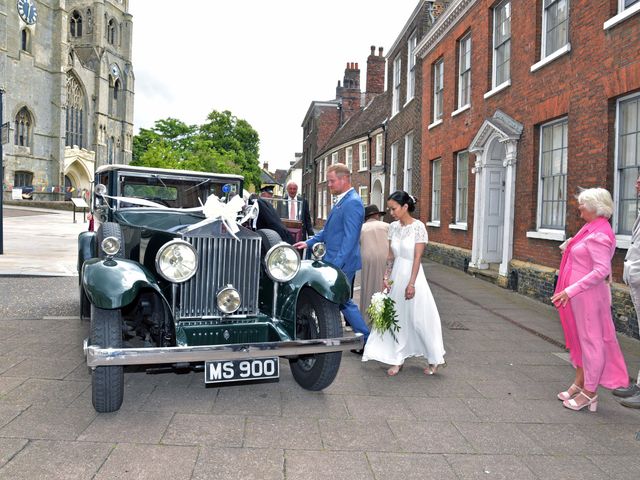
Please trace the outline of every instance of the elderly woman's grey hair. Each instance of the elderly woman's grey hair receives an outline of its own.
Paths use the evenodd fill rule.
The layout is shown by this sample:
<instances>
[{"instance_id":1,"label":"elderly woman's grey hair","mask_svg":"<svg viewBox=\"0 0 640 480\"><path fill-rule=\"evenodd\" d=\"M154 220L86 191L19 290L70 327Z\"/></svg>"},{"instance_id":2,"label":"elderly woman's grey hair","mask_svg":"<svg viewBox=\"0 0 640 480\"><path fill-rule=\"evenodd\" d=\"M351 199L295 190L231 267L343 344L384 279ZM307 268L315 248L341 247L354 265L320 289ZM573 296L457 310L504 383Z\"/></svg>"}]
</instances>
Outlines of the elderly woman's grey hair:
<instances>
[{"instance_id":1,"label":"elderly woman's grey hair","mask_svg":"<svg viewBox=\"0 0 640 480\"><path fill-rule=\"evenodd\" d=\"M577 197L579 203L583 205L591 211L596 213L600 217L604 217L608 219L613 215L613 202L612 197L608 190L599 187L597 188L590 188L581 190Z\"/></svg>"}]
</instances>

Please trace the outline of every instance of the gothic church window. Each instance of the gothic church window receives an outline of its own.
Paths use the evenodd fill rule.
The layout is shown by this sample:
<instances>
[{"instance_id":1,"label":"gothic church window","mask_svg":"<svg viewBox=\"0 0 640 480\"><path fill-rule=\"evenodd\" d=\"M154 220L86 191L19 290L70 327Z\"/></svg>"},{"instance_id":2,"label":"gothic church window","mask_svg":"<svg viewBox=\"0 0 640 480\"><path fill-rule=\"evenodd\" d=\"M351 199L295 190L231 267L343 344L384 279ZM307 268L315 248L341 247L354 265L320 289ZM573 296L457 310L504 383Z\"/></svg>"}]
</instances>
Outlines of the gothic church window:
<instances>
[{"instance_id":1,"label":"gothic church window","mask_svg":"<svg viewBox=\"0 0 640 480\"><path fill-rule=\"evenodd\" d=\"M31 144L30 140L31 138L33 124L31 115L27 108L23 107L16 116L15 121L15 145L20 146L29 147Z\"/></svg>"},{"instance_id":2,"label":"gothic church window","mask_svg":"<svg viewBox=\"0 0 640 480\"><path fill-rule=\"evenodd\" d=\"M66 113L66 134L65 145L72 147L75 145L81 148L84 146L84 96L81 86L76 78L72 74L68 74L66 84L67 90Z\"/></svg>"},{"instance_id":3,"label":"gothic church window","mask_svg":"<svg viewBox=\"0 0 640 480\"><path fill-rule=\"evenodd\" d=\"M119 78L110 77L110 85L109 108L109 114L114 115L114 116L118 115L118 104L119 106L118 100L120 93L121 86L121 82Z\"/></svg>"},{"instance_id":4,"label":"gothic church window","mask_svg":"<svg viewBox=\"0 0 640 480\"><path fill-rule=\"evenodd\" d=\"M110 19L108 23L107 28L107 40L109 44L114 45L116 44L117 29L116 25L116 21L114 19Z\"/></svg>"},{"instance_id":5,"label":"gothic church window","mask_svg":"<svg viewBox=\"0 0 640 480\"><path fill-rule=\"evenodd\" d=\"M21 31L21 49L22 51L31 52L31 36L30 32L28 28L23 28Z\"/></svg>"},{"instance_id":6,"label":"gothic church window","mask_svg":"<svg viewBox=\"0 0 640 480\"><path fill-rule=\"evenodd\" d=\"M72 37L82 37L82 17L79 12L76 10L72 12L70 23L70 33Z\"/></svg>"}]
</instances>

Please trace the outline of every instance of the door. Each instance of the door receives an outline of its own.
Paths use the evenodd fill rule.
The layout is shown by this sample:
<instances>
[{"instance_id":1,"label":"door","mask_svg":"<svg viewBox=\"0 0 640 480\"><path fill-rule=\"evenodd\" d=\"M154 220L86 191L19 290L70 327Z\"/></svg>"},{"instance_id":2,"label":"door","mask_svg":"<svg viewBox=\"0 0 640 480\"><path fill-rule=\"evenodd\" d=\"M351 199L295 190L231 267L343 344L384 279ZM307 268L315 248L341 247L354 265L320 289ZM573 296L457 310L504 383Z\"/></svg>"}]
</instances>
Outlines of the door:
<instances>
[{"instance_id":1,"label":"door","mask_svg":"<svg viewBox=\"0 0 640 480\"><path fill-rule=\"evenodd\" d=\"M488 167L486 171L487 184L486 182L485 240L484 244L486 247L483 257L486 263L498 263L502 261L502 248L504 224L504 192L505 170L503 166L497 167Z\"/></svg>"}]
</instances>

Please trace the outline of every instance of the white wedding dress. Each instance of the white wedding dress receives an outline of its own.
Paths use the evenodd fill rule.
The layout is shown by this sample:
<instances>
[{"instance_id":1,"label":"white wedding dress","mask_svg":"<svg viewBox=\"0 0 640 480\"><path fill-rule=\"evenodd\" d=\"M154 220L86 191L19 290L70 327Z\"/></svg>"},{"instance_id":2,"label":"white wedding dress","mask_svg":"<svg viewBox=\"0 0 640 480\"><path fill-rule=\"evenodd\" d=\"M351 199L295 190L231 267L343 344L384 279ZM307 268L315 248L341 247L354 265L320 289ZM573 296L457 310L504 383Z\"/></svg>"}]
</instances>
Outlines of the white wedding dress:
<instances>
[{"instance_id":1,"label":"white wedding dress","mask_svg":"<svg viewBox=\"0 0 640 480\"><path fill-rule=\"evenodd\" d=\"M410 224L402 226L398 220L390 224L389 237L394 257L394 263L390 278L393 283L389 295L394 300L400 330L395 333L397 342L389 332L382 334L372 330L364 350L362 361L375 360L391 365L402 365L407 357L423 357L430 365L439 365L444 363L444 350L440 317L421 264L415 283L415 296L409 300L405 300L405 290L410 279L413 263L416 243L428 243L427 230L422 222L415 220Z\"/></svg>"}]
</instances>

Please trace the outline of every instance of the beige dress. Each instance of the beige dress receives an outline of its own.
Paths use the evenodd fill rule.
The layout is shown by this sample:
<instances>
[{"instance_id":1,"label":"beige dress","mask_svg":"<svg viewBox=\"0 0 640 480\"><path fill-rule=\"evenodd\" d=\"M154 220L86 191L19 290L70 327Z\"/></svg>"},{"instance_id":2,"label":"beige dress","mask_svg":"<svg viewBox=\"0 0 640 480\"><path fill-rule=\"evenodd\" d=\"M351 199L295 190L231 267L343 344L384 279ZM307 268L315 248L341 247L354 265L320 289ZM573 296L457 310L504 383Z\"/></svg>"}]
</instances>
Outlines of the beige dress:
<instances>
[{"instance_id":1,"label":"beige dress","mask_svg":"<svg viewBox=\"0 0 640 480\"><path fill-rule=\"evenodd\" d=\"M386 266L389 244L388 234L389 224L382 221L372 220L364 223L362 227L360 238L361 255L362 259L361 282L360 298L359 307L364 319L369 327L370 321L366 312L373 294L380 291L383 287L383 278Z\"/></svg>"}]
</instances>

